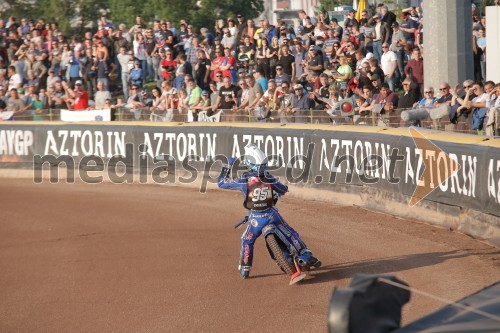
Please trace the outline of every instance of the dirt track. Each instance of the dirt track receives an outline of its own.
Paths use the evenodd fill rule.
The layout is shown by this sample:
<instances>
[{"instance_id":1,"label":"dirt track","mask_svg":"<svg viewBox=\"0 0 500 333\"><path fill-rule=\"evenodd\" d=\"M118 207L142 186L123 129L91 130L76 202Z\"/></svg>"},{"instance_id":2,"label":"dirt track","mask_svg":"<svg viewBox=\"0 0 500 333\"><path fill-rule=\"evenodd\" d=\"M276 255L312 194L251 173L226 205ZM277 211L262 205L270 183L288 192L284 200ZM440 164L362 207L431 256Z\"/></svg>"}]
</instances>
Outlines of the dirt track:
<instances>
[{"instance_id":1,"label":"dirt track","mask_svg":"<svg viewBox=\"0 0 500 333\"><path fill-rule=\"evenodd\" d=\"M460 234L351 207L341 207L330 204L282 198L278 207L287 221L296 228L324 264L323 268L309 276L303 284L290 287L286 278L269 258L262 240L257 242L252 279L242 281L236 270L241 230L231 228L244 214L239 193L211 191L203 195L192 189L149 185L33 184L29 181L0 179L0 332L326 332L326 306L334 286L347 286L354 273L394 273L413 287L452 300L456 300L500 279L500 251ZM403 312L405 324L444 305L439 302L414 294Z\"/></svg>"}]
</instances>

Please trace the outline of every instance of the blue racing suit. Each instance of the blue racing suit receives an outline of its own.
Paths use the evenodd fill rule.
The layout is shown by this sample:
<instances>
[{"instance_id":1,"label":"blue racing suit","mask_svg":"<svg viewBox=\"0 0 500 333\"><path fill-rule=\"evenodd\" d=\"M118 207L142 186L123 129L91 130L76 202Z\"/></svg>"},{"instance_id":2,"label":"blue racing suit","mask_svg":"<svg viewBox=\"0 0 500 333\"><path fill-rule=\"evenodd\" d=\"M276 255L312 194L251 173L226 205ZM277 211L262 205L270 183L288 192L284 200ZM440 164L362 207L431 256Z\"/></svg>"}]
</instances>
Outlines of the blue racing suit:
<instances>
[{"instance_id":1,"label":"blue racing suit","mask_svg":"<svg viewBox=\"0 0 500 333\"><path fill-rule=\"evenodd\" d=\"M298 233L286 223L274 206L281 195L283 195L288 191L288 187L280 182L267 171L261 174L251 171L244 172L239 178L232 178L229 176L230 172L230 168L224 166L218 178L218 186L223 189L240 190L244 196L244 207L249 209L248 218L248 225L241 238L242 242L239 261L239 266L240 274L248 274L252 266L254 244L257 238L262 234L263 228L271 224L274 225L279 233L287 238L289 244L293 245L297 253L306 261L311 256L311 252L300 238Z\"/></svg>"}]
</instances>

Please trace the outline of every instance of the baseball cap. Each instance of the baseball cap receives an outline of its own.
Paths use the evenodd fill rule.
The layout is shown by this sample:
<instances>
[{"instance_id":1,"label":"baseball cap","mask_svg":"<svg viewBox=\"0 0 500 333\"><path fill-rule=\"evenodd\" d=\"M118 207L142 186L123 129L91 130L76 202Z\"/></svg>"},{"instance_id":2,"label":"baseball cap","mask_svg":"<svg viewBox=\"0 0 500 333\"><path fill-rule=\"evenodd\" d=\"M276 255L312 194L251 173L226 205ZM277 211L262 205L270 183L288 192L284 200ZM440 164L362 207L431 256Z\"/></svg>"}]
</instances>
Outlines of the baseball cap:
<instances>
[{"instance_id":1,"label":"baseball cap","mask_svg":"<svg viewBox=\"0 0 500 333\"><path fill-rule=\"evenodd\" d=\"M393 22L391 25L391 27L394 27L399 26L398 22Z\"/></svg>"},{"instance_id":2,"label":"baseball cap","mask_svg":"<svg viewBox=\"0 0 500 333\"><path fill-rule=\"evenodd\" d=\"M202 93L202 95L208 95L208 91L207 90L203 90Z\"/></svg>"},{"instance_id":3,"label":"baseball cap","mask_svg":"<svg viewBox=\"0 0 500 333\"><path fill-rule=\"evenodd\" d=\"M297 31L299 32L303 32L304 31L304 27L300 25L297 27Z\"/></svg>"},{"instance_id":4,"label":"baseball cap","mask_svg":"<svg viewBox=\"0 0 500 333\"><path fill-rule=\"evenodd\" d=\"M317 49L315 45L311 45L309 48L309 51L317 51Z\"/></svg>"},{"instance_id":5,"label":"baseball cap","mask_svg":"<svg viewBox=\"0 0 500 333\"><path fill-rule=\"evenodd\" d=\"M244 15L238 14L237 13L237 18L242 18L243 16Z\"/></svg>"},{"instance_id":6,"label":"baseball cap","mask_svg":"<svg viewBox=\"0 0 500 333\"><path fill-rule=\"evenodd\" d=\"M367 53L365 58L368 59L368 60L373 58L374 56L374 54L370 52Z\"/></svg>"},{"instance_id":7,"label":"baseball cap","mask_svg":"<svg viewBox=\"0 0 500 333\"><path fill-rule=\"evenodd\" d=\"M293 89L295 90L299 89L303 89L303 86L301 84L298 84L294 85Z\"/></svg>"},{"instance_id":8,"label":"baseball cap","mask_svg":"<svg viewBox=\"0 0 500 333\"><path fill-rule=\"evenodd\" d=\"M240 68L239 70L238 68L238 73L245 73L245 69L244 68Z\"/></svg>"},{"instance_id":9,"label":"baseball cap","mask_svg":"<svg viewBox=\"0 0 500 333\"><path fill-rule=\"evenodd\" d=\"M84 83L80 80L77 80L75 83L75 85L81 85Z\"/></svg>"}]
</instances>

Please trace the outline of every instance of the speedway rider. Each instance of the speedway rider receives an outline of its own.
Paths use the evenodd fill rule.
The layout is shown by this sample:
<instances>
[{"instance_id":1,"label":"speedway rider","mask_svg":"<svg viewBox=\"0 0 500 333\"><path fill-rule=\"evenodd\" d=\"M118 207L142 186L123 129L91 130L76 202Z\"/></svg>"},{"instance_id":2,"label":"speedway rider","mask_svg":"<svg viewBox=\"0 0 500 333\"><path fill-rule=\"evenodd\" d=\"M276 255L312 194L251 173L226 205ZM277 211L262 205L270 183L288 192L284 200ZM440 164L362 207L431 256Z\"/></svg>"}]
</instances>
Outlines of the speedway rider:
<instances>
[{"instance_id":1,"label":"speedway rider","mask_svg":"<svg viewBox=\"0 0 500 333\"><path fill-rule=\"evenodd\" d=\"M288 187L280 182L266 170L267 164L267 156L254 144L248 144L245 148L245 158L243 162L249 169L238 178L230 178L230 171L231 167L235 162L237 158L228 158L228 164L223 167L221 173L218 178L218 186L223 189L240 190L245 197L243 204L245 208L249 209L248 220L248 225L241 238L242 242L238 268L243 279L248 278L252 265L254 244L256 240L262 233L262 229L269 224L273 224L285 234L289 236L290 244L292 244L299 255L299 264L306 270L321 267L321 261L313 256L311 252L295 230L286 223L274 206L277 202L280 196L285 194L288 190Z\"/></svg>"}]
</instances>

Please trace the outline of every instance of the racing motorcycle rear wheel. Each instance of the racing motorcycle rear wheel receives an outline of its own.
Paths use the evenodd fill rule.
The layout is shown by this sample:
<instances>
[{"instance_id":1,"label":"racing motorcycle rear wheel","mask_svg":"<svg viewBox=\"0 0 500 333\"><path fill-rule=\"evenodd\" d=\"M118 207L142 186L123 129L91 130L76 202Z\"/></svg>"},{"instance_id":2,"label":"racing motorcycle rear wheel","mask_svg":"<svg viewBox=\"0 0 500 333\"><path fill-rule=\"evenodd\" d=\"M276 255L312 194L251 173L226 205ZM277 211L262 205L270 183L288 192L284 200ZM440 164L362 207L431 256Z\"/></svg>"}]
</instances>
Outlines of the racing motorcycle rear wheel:
<instances>
[{"instance_id":1,"label":"racing motorcycle rear wheel","mask_svg":"<svg viewBox=\"0 0 500 333\"><path fill-rule=\"evenodd\" d=\"M285 273L289 275L293 275L296 271L296 270L293 264L287 257L283 251L284 251L280 245L274 234L270 234L266 237L266 241L269 249L272 253L276 262L279 266Z\"/></svg>"}]
</instances>

